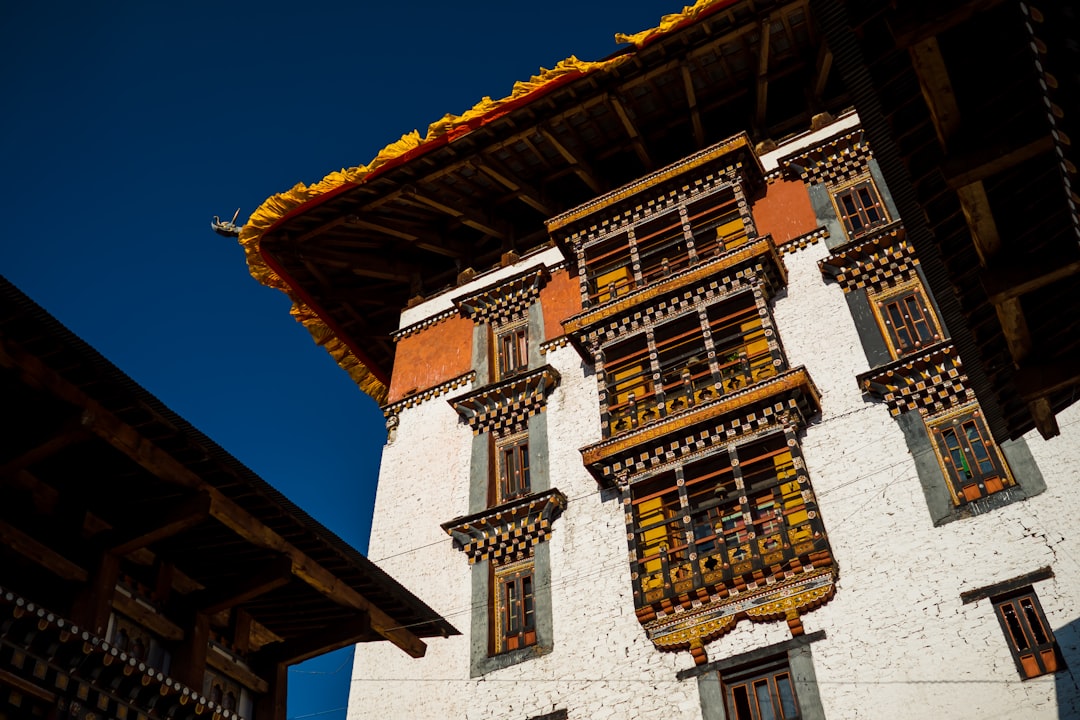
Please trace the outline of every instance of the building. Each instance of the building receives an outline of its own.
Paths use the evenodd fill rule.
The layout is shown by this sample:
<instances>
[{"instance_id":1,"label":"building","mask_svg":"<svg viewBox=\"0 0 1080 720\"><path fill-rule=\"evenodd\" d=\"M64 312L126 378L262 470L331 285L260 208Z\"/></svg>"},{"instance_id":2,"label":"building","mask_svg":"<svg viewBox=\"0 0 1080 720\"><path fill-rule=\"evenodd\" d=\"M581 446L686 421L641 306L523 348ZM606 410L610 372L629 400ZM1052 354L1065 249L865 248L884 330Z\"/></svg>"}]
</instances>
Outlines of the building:
<instances>
[{"instance_id":1,"label":"building","mask_svg":"<svg viewBox=\"0 0 1080 720\"><path fill-rule=\"evenodd\" d=\"M1074 348L1080 314L1068 280L1079 268L1071 144L1070 9L979 3L936 3L932 17L915 3L702 1L625 41L628 48L596 64L569 60L494 100L388 147L370 164L270 199L240 232L254 276L294 298L294 314L383 408L389 422L370 545L413 592L439 587L436 609L468 629L411 665L379 649L355 664L350 716L505 718L810 718L923 716L1064 718L1080 716L1076 599L1080 592L1080 549L1067 520L1080 508L1071 490L1080 453Z\"/></svg>"},{"instance_id":2,"label":"building","mask_svg":"<svg viewBox=\"0 0 1080 720\"><path fill-rule=\"evenodd\" d=\"M50 718L138 720L149 718L285 718L287 666L352 643L387 641L406 656L421 657L427 648L423 638L455 634L453 626L152 396L6 281L0 278L0 395L3 399L3 437L0 470L0 718Z\"/></svg>"}]
</instances>

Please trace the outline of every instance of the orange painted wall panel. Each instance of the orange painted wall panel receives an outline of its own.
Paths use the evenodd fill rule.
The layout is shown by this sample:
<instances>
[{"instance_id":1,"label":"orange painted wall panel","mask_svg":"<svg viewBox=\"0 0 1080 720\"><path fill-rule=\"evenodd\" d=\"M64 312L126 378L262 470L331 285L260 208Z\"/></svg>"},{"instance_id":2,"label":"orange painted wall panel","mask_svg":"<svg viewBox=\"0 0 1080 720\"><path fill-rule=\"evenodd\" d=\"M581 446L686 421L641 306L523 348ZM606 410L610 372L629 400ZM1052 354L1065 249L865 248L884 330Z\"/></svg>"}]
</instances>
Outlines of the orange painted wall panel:
<instances>
[{"instance_id":1,"label":"orange painted wall panel","mask_svg":"<svg viewBox=\"0 0 1080 720\"><path fill-rule=\"evenodd\" d=\"M753 203L752 211L759 235L772 234L775 244L780 245L812 231L818 227L816 216L812 207L806 186L800 181L779 179L767 185L767 194Z\"/></svg>"},{"instance_id":2,"label":"orange painted wall panel","mask_svg":"<svg viewBox=\"0 0 1080 720\"><path fill-rule=\"evenodd\" d=\"M422 391L464 374L472 368L472 354L473 321L455 315L427 327L398 341L387 403L394 403L406 397L411 390Z\"/></svg>"},{"instance_id":3,"label":"orange painted wall panel","mask_svg":"<svg viewBox=\"0 0 1080 720\"><path fill-rule=\"evenodd\" d=\"M561 321L581 311L581 299L579 282L577 275L571 276L567 269L561 269L552 273L551 278L540 291L540 298L543 311L545 341L562 336L563 332Z\"/></svg>"}]
</instances>

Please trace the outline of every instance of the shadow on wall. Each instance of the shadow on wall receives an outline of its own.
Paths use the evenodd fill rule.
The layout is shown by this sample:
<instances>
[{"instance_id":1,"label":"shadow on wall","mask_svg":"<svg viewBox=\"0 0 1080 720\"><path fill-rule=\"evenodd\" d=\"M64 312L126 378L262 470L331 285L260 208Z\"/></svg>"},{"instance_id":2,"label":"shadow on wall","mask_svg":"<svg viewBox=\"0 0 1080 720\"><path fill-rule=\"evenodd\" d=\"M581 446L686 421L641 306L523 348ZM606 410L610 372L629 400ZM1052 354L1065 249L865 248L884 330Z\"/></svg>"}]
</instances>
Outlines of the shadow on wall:
<instances>
[{"instance_id":1,"label":"shadow on wall","mask_svg":"<svg viewBox=\"0 0 1080 720\"><path fill-rule=\"evenodd\" d=\"M1055 631L1055 637L1066 666L1064 670L1055 673L1056 698L1060 720L1080 720L1080 617Z\"/></svg>"}]
</instances>

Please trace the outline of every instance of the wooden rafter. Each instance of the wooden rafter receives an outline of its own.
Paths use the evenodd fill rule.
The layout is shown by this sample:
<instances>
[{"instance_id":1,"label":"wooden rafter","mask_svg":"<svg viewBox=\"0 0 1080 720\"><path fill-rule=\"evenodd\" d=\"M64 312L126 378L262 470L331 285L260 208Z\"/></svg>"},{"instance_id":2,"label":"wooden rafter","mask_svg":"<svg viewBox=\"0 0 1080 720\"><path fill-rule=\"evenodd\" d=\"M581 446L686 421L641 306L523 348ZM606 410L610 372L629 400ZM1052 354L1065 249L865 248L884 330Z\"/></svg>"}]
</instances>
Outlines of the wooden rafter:
<instances>
[{"instance_id":1,"label":"wooden rafter","mask_svg":"<svg viewBox=\"0 0 1080 720\"><path fill-rule=\"evenodd\" d=\"M571 167L576 175L596 194L602 194L603 187L598 180L596 174L587 163L570 152L554 135L551 131L544 127L539 127L539 131L542 136Z\"/></svg>"},{"instance_id":2,"label":"wooden rafter","mask_svg":"<svg viewBox=\"0 0 1080 720\"><path fill-rule=\"evenodd\" d=\"M48 570L64 580L84 582L88 579L89 575L86 570L24 532L4 521L0 521L0 542L5 547L23 556Z\"/></svg>"},{"instance_id":3,"label":"wooden rafter","mask_svg":"<svg viewBox=\"0 0 1080 720\"><path fill-rule=\"evenodd\" d=\"M544 202L541 191L529 183L519 178L508 168L494 158L489 155L470 163L476 170L483 173L500 185L514 193L516 198L545 216L550 216L554 213L550 206Z\"/></svg>"},{"instance_id":4,"label":"wooden rafter","mask_svg":"<svg viewBox=\"0 0 1080 720\"><path fill-rule=\"evenodd\" d=\"M825 41L822 41L819 46L818 56L816 61L815 78L813 92L815 99L819 100L823 95L833 63L833 54Z\"/></svg>"},{"instance_id":5,"label":"wooden rafter","mask_svg":"<svg viewBox=\"0 0 1080 720\"><path fill-rule=\"evenodd\" d=\"M200 492L176 504L162 516L151 512L149 518L129 528L125 528L105 535L110 545L109 550L113 555L122 556L170 537L201 523L209 516L210 500L208 495Z\"/></svg>"},{"instance_id":6,"label":"wooden rafter","mask_svg":"<svg viewBox=\"0 0 1080 720\"><path fill-rule=\"evenodd\" d=\"M271 662L289 665L301 662L317 655L371 639L372 635L371 618L365 613L359 613L354 619L336 624L334 628L313 633L309 635L279 644L272 644L257 653L256 662Z\"/></svg>"},{"instance_id":7,"label":"wooden rafter","mask_svg":"<svg viewBox=\"0 0 1080 720\"><path fill-rule=\"evenodd\" d=\"M218 490L86 394L79 388L47 367L35 357L14 347L0 342L0 365L15 372L27 385L47 391L63 400L83 408L87 417L92 418L88 429L161 480L207 494L211 500L210 515L237 535L253 545L285 555L291 561L293 575L338 605L369 613L374 631L414 657L422 657L426 649L424 642L409 630L402 627L376 605Z\"/></svg>"},{"instance_id":8,"label":"wooden rafter","mask_svg":"<svg viewBox=\"0 0 1080 720\"><path fill-rule=\"evenodd\" d=\"M638 130L630 118L625 107L617 96L609 94L607 97L611 105L627 133L630 139L635 151L646 170L651 170L653 167L653 163L648 153L641 136Z\"/></svg>"},{"instance_id":9,"label":"wooden rafter","mask_svg":"<svg viewBox=\"0 0 1080 720\"><path fill-rule=\"evenodd\" d=\"M494 227L489 220L483 218L479 212L462 205L454 206L448 205L422 192L413 186L407 186L403 193L402 197L443 213L455 219L462 224L504 241L507 237L507 233Z\"/></svg>"},{"instance_id":10,"label":"wooden rafter","mask_svg":"<svg viewBox=\"0 0 1080 720\"><path fill-rule=\"evenodd\" d=\"M400 225L396 227L385 222L378 222L369 215L362 218L354 214L344 216L344 225L369 230L404 241L420 249L452 258L457 259L463 256L463 250L457 244L427 233L416 231L409 231L402 229Z\"/></svg>"},{"instance_id":11,"label":"wooden rafter","mask_svg":"<svg viewBox=\"0 0 1080 720\"><path fill-rule=\"evenodd\" d=\"M762 127L765 121L767 108L768 80L768 71L770 50L771 28L771 18L767 16L760 24L758 59L756 81L756 101L755 122L758 127Z\"/></svg>"},{"instance_id":12,"label":"wooden rafter","mask_svg":"<svg viewBox=\"0 0 1080 720\"><path fill-rule=\"evenodd\" d=\"M0 466L0 478L9 477L53 455L66 447L90 437L89 433L81 426L77 414L67 421L59 430L46 440Z\"/></svg>"},{"instance_id":13,"label":"wooden rafter","mask_svg":"<svg viewBox=\"0 0 1080 720\"><path fill-rule=\"evenodd\" d=\"M255 567L246 567L244 576L192 595L187 601L199 612L212 615L224 610L235 607L283 586L292 580L292 561L287 557L282 555L269 562L262 563Z\"/></svg>"},{"instance_id":14,"label":"wooden rafter","mask_svg":"<svg viewBox=\"0 0 1080 720\"><path fill-rule=\"evenodd\" d=\"M984 180L1028 160L1053 150L1054 146L1053 138L1048 134L1031 141L1022 143L999 143L991 145L980 145L975 151L948 159L942 166L942 172L950 188L955 190Z\"/></svg>"},{"instance_id":15,"label":"wooden rafter","mask_svg":"<svg viewBox=\"0 0 1080 720\"><path fill-rule=\"evenodd\" d=\"M705 138L704 129L698 104L697 97L694 87L692 74L688 62L680 62L680 69L684 87L684 91L686 95L696 144L698 148L705 148Z\"/></svg>"}]
</instances>

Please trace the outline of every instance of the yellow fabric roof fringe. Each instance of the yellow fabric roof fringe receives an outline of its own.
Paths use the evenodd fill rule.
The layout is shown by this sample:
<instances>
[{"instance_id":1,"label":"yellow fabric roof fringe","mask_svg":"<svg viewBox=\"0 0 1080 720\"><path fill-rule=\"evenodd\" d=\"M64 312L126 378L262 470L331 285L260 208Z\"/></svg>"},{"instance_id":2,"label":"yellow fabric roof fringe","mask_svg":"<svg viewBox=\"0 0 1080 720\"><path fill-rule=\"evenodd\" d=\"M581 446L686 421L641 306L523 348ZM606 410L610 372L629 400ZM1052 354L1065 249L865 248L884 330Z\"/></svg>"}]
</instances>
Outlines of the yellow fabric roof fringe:
<instances>
[{"instance_id":1,"label":"yellow fabric roof fringe","mask_svg":"<svg viewBox=\"0 0 1080 720\"><path fill-rule=\"evenodd\" d=\"M528 80L516 82L509 96L496 100L486 97L461 115L448 114L430 125L424 139L416 129L383 148L369 164L333 172L311 185L299 183L287 191L271 196L256 209L242 228L238 240L244 251L250 274L261 284L285 292L293 302L291 313L311 334L316 343L323 346L364 392L381 404L387 399L388 389L354 354L347 346L306 303L299 299L288 285L266 262L260 252L260 241L265 232L296 208L345 184L360 184L381 166L421 146L478 120L570 73L585 74L610 69L632 58L632 52L602 61L583 61L573 56L561 61L551 69L540 68L540 72ZM684 7L682 12L664 16L658 27L630 35L616 33L616 42L632 44L637 49L649 38L670 32L685 20L695 19L711 6L732 0L698 0L694 5Z\"/></svg>"}]
</instances>

